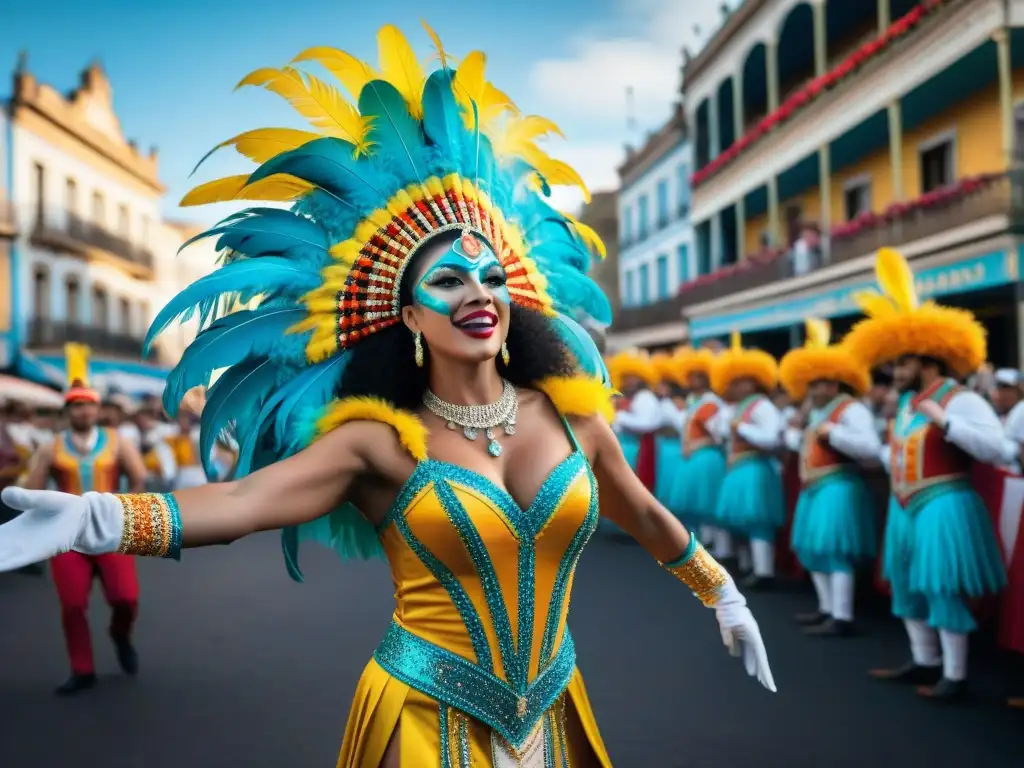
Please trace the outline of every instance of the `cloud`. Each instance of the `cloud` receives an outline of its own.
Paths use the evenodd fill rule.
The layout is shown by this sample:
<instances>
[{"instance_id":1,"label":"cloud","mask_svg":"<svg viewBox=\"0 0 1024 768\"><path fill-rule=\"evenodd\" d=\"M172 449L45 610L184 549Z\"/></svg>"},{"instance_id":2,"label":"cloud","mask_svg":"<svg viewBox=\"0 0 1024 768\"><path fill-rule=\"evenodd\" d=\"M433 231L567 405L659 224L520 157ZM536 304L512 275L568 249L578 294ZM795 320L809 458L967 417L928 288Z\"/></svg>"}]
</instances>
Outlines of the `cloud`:
<instances>
[{"instance_id":1,"label":"cloud","mask_svg":"<svg viewBox=\"0 0 1024 768\"><path fill-rule=\"evenodd\" d=\"M621 120L626 114L626 90L632 87L634 115L640 123L647 125L667 117L669 107L678 97L683 45L695 52L701 43L721 22L721 0L620 0L619 15L623 25L637 19L642 20L633 32L601 35L594 33L582 36L573 42L573 55L564 58L539 60L530 72L530 87L546 104L579 117Z\"/></svg>"}]
</instances>

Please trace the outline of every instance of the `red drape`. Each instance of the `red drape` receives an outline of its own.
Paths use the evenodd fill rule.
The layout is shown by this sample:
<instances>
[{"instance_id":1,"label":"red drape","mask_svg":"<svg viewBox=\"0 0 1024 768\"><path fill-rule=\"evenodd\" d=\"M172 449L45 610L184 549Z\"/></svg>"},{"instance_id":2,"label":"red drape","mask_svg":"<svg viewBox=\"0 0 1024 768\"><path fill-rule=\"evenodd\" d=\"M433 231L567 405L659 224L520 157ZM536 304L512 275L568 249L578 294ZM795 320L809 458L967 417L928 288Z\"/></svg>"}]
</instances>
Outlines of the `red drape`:
<instances>
[{"instance_id":1,"label":"red drape","mask_svg":"<svg viewBox=\"0 0 1024 768\"><path fill-rule=\"evenodd\" d=\"M790 546L791 534L793 519L796 506L801 490L801 483L799 475L799 457L797 453L788 452L783 462L783 488L786 511L786 523L779 531L777 536L776 557L776 571L780 576L792 578L801 578L804 573L803 569Z\"/></svg>"},{"instance_id":2,"label":"red drape","mask_svg":"<svg viewBox=\"0 0 1024 768\"><path fill-rule=\"evenodd\" d=\"M656 470L657 459L654 433L646 433L641 435L637 460L636 475L653 494L655 488Z\"/></svg>"}]
</instances>

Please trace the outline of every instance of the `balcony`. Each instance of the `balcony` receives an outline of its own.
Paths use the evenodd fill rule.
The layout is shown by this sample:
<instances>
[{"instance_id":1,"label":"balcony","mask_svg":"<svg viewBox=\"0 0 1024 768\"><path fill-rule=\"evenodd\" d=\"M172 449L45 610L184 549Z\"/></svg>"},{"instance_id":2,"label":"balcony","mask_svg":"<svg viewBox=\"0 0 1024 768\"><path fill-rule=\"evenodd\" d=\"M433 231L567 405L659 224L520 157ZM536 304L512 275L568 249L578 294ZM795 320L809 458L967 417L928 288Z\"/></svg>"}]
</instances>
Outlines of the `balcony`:
<instances>
[{"instance_id":1,"label":"balcony","mask_svg":"<svg viewBox=\"0 0 1024 768\"><path fill-rule=\"evenodd\" d=\"M611 333L620 333L648 327L673 323L683 324L683 310L691 300L682 293L676 296L661 300L655 303L636 307L623 307L616 316L610 328Z\"/></svg>"},{"instance_id":2,"label":"balcony","mask_svg":"<svg viewBox=\"0 0 1024 768\"><path fill-rule=\"evenodd\" d=\"M101 328L80 324L37 318L30 321L29 328L29 347L33 349L55 349L72 342L84 344L90 347L94 352L119 357L141 359L143 352L143 340L130 335L115 333Z\"/></svg>"},{"instance_id":3,"label":"balcony","mask_svg":"<svg viewBox=\"0 0 1024 768\"><path fill-rule=\"evenodd\" d=\"M50 213L39 211L31 235L32 242L37 245L83 257L114 260L138 276L148 276L152 269L154 260L152 252L147 248L136 245L122 236L112 233L101 225L83 219L75 214L60 212ZM66 222L62 228L55 223L62 219Z\"/></svg>"},{"instance_id":4,"label":"balcony","mask_svg":"<svg viewBox=\"0 0 1024 768\"><path fill-rule=\"evenodd\" d=\"M996 231L1017 231L1024 228L1024 176L1012 174L988 174L969 178L945 188L935 190L909 202L894 204L881 213L866 213L831 230L826 264L833 265L869 256L883 246L898 247L913 243L928 244L926 251L932 252L963 244L941 236L969 225L986 222ZM742 263L720 269L684 285L679 296L687 306L702 304L795 277L788 250L776 249L753 256Z\"/></svg>"},{"instance_id":5,"label":"balcony","mask_svg":"<svg viewBox=\"0 0 1024 768\"><path fill-rule=\"evenodd\" d=\"M17 231L14 208L12 201L0 199L0 238L10 238L15 236Z\"/></svg>"}]
</instances>

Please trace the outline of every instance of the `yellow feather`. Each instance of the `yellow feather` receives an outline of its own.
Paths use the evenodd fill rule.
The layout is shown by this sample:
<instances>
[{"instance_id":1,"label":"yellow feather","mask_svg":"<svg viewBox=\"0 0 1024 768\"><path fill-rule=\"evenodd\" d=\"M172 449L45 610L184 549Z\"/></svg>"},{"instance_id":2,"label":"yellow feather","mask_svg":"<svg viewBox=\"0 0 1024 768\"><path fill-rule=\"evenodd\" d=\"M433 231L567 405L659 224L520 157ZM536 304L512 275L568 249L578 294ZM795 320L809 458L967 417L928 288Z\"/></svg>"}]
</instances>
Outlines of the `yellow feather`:
<instances>
[{"instance_id":1,"label":"yellow feather","mask_svg":"<svg viewBox=\"0 0 1024 768\"><path fill-rule=\"evenodd\" d=\"M463 59L455 73L453 80L453 91L457 100L463 108L464 121L470 130L475 128L471 103L476 102L478 114L483 102L485 86L486 55L480 51L472 51Z\"/></svg>"},{"instance_id":2,"label":"yellow feather","mask_svg":"<svg viewBox=\"0 0 1024 768\"><path fill-rule=\"evenodd\" d=\"M482 125L488 128L492 127L502 115L508 112L516 113L518 109L508 95L489 82L486 82L481 97L476 101Z\"/></svg>"},{"instance_id":3,"label":"yellow feather","mask_svg":"<svg viewBox=\"0 0 1024 768\"><path fill-rule=\"evenodd\" d=\"M242 174L216 180L202 184L189 191L181 201L178 206L185 207L235 200L251 200L280 202L293 200L314 189L313 185L299 178L286 174L275 174L247 186L249 174Z\"/></svg>"},{"instance_id":4,"label":"yellow feather","mask_svg":"<svg viewBox=\"0 0 1024 768\"><path fill-rule=\"evenodd\" d=\"M88 375L90 350L87 346L76 343L66 343L65 348L66 376L68 387L72 386L77 382L84 386L88 386L89 379Z\"/></svg>"},{"instance_id":5,"label":"yellow feather","mask_svg":"<svg viewBox=\"0 0 1024 768\"><path fill-rule=\"evenodd\" d=\"M816 348L824 348L829 345L831 330L829 321L815 318L808 318L805 320L806 336L806 346Z\"/></svg>"},{"instance_id":6,"label":"yellow feather","mask_svg":"<svg viewBox=\"0 0 1024 768\"><path fill-rule=\"evenodd\" d=\"M891 317L897 313L897 309L889 298L878 293L872 290L866 291L858 291L853 294L853 299L855 303L868 317L875 318Z\"/></svg>"},{"instance_id":7,"label":"yellow feather","mask_svg":"<svg viewBox=\"0 0 1024 768\"><path fill-rule=\"evenodd\" d=\"M905 258L897 250L890 248L881 248L878 253L876 259L876 276L883 293L888 296L898 311L902 313L909 313L918 307L918 299L914 284L914 276Z\"/></svg>"},{"instance_id":8,"label":"yellow feather","mask_svg":"<svg viewBox=\"0 0 1024 768\"><path fill-rule=\"evenodd\" d=\"M731 332L730 339L730 343L731 349L736 350L741 350L742 348L741 336L740 332L735 330Z\"/></svg>"},{"instance_id":9,"label":"yellow feather","mask_svg":"<svg viewBox=\"0 0 1024 768\"><path fill-rule=\"evenodd\" d=\"M548 134L553 133L564 138L563 134L557 125L548 119L534 115L510 117L496 130L490 134L493 148L498 155L521 155L526 151L535 147L535 140Z\"/></svg>"},{"instance_id":10,"label":"yellow feather","mask_svg":"<svg viewBox=\"0 0 1024 768\"><path fill-rule=\"evenodd\" d=\"M378 32L379 61L384 79L391 83L403 96L412 116L417 119L422 118L422 97L426 74L407 38L394 25L385 25Z\"/></svg>"},{"instance_id":11,"label":"yellow feather","mask_svg":"<svg viewBox=\"0 0 1024 768\"><path fill-rule=\"evenodd\" d=\"M597 253L603 260L607 255L607 249L602 239L593 228L581 222L570 214L562 212L562 215L569 221L580 237L590 250Z\"/></svg>"},{"instance_id":12,"label":"yellow feather","mask_svg":"<svg viewBox=\"0 0 1024 768\"><path fill-rule=\"evenodd\" d=\"M221 143L217 148L233 145L240 154L256 162L261 164L280 154L297 148L310 141L318 139L320 135L312 132L287 128L265 128L245 132Z\"/></svg>"},{"instance_id":13,"label":"yellow feather","mask_svg":"<svg viewBox=\"0 0 1024 768\"><path fill-rule=\"evenodd\" d=\"M312 75L302 73L287 67L280 70L265 68L254 71L240 82L237 87L248 85L262 86L284 98L304 117L314 126L333 136L345 139L355 145L357 155L369 148L366 136L369 125L354 106L345 100L338 90Z\"/></svg>"},{"instance_id":14,"label":"yellow feather","mask_svg":"<svg viewBox=\"0 0 1024 768\"><path fill-rule=\"evenodd\" d=\"M448 56L438 35L428 24L425 20L421 20L422 25L430 37L433 43L439 58L442 69L448 67Z\"/></svg>"},{"instance_id":15,"label":"yellow feather","mask_svg":"<svg viewBox=\"0 0 1024 768\"><path fill-rule=\"evenodd\" d=\"M576 186L582 191L585 202L589 203L591 198L588 188L580 175L570 166L562 161L552 158L534 145L527 148L521 156L525 161L531 165L542 175L549 185L558 186Z\"/></svg>"},{"instance_id":16,"label":"yellow feather","mask_svg":"<svg viewBox=\"0 0 1024 768\"><path fill-rule=\"evenodd\" d=\"M324 46L317 46L305 50L293 59L292 63L304 61L315 61L320 64L332 74L350 94L353 98L358 100L360 94L365 85L372 80L379 79L380 75L373 66L344 51L336 48Z\"/></svg>"},{"instance_id":17,"label":"yellow feather","mask_svg":"<svg viewBox=\"0 0 1024 768\"><path fill-rule=\"evenodd\" d=\"M390 426L397 434L401 443L414 459L421 461L427 458L428 431L422 421L414 413L396 408L386 401L372 397L351 397L334 401L317 423L317 433L319 437L351 421L376 421Z\"/></svg>"}]
</instances>

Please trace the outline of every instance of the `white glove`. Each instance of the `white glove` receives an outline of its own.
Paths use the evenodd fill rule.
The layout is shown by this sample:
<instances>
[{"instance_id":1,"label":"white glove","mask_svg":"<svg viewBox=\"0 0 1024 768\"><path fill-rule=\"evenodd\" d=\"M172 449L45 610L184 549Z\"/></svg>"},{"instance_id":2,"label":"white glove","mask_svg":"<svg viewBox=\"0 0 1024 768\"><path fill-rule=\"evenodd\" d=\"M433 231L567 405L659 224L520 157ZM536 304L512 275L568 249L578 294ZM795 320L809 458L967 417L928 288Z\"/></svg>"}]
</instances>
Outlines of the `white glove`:
<instances>
[{"instance_id":1,"label":"white glove","mask_svg":"<svg viewBox=\"0 0 1024 768\"><path fill-rule=\"evenodd\" d=\"M729 576L727 583L719 591L719 598L714 606L723 641L732 656L742 657L748 675L756 677L760 683L774 693L776 688L770 668L765 647L756 621L746 604L746 600Z\"/></svg>"},{"instance_id":2,"label":"white glove","mask_svg":"<svg viewBox=\"0 0 1024 768\"><path fill-rule=\"evenodd\" d=\"M3 502L11 508L24 513L0 527L0 572L14 570L72 550L85 554L96 555L116 552L120 545L124 527L124 514L121 504L114 495L91 492L81 496L51 491L32 491L10 486L2 492Z\"/></svg>"}]
</instances>

